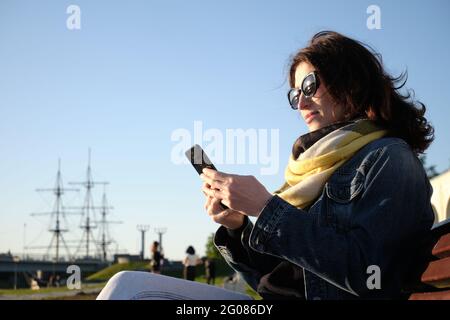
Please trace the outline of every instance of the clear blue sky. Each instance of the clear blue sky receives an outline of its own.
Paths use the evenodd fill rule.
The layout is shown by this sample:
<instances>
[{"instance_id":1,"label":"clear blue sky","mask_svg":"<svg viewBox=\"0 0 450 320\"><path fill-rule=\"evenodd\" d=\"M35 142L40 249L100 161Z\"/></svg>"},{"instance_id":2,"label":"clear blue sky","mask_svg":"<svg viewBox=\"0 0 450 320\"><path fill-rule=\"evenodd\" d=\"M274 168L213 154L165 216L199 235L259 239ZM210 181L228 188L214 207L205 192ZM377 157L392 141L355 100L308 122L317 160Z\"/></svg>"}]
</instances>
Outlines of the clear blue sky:
<instances>
[{"instance_id":1,"label":"clear blue sky","mask_svg":"<svg viewBox=\"0 0 450 320\"><path fill-rule=\"evenodd\" d=\"M260 176L260 166L232 164L218 166L225 171L255 175L272 191L283 182L283 171L293 140L307 129L297 114L289 109L285 95L287 90L286 71L289 56L304 45L316 31L332 29L368 43L382 53L387 70L396 75L407 68L409 75L407 86L415 90L416 97L428 106L427 116L436 128L436 140L427 153L428 161L442 171L449 167L450 113L450 44L448 40L450 3L446 1L183 1L34 1L2 0L0 7L0 251L22 252L24 224L27 223L26 244L48 244L50 234L44 231L48 219L29 217L30 212L50 211L53 198L49 195L35 193L35 188L53 186L57 167L57 158L61 158L64 181L78 181L84 177L88 147L92 147L92 162L94 179L109 181L108 196L114 208L112 219L125 221L122 225L112 226L112 233L123 251L136 253L141 249L136 224L168 227L164 242L167 255L174 259L181 259L187 246L192 244L202 255L207 236L218 228L204 212L200 181L190 166L171 163L171 151L175 144L170 135L181 127L193 132L194 120L202 121L204 129L280 129L280 169L277 174ZM76 3L81 9L81 30L68 30L66 7ZM368 30L366 8L373 3L381 8L381 30ZM77 216L68 219L73 232L66 237L75 240L79 235ZM80 205L82 194L66 196L66 205ZM94 193L96 202L100 201L101 189ZM157 237L152 231L146 238L153 241Z\"/></svg>"}]
</instances>

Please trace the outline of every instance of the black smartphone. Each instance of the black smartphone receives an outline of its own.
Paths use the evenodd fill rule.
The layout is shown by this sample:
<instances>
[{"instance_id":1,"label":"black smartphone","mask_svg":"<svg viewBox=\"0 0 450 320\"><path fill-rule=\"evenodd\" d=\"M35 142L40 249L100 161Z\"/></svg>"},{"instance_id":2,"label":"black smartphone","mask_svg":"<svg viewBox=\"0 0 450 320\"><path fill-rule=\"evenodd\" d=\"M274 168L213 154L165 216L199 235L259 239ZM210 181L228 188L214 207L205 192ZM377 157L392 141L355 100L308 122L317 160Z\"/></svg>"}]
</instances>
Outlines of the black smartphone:
<instances>
[{"instance_id":1,"label":"black smartphone","mask_svg":"<svg viewBox=\"0 0 450 320\"><path fill-rule=\"evenodd\" d=\"M215 166L214 166L202 148L197 144L196 144L189 149L185 152L185 153L188 159L195 169L199 175L202 174L202 169L207 168L218 171L217 170ZM227 206L221 203L220 204L221 206L224 210L229 208Z\"/></svg>"}]
</instances>

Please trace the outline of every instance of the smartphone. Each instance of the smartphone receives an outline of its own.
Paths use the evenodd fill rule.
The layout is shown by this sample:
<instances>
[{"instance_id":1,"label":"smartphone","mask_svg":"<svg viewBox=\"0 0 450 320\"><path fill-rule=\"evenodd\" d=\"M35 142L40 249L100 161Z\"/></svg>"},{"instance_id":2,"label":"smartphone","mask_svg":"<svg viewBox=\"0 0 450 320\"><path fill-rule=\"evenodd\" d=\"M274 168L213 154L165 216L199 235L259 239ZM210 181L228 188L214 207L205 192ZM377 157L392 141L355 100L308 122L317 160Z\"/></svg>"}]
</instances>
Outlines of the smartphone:
<instances>
[{"instance_id":1,"label":"smartphone","mask_svg":"<svg viewBox=\"0 0 450 320\"><path fill-rule=\"evenodd\" d=\"M189 149L185 152L185 153L188 159L195 169L199 175L202 174L202 169L207 168L218 171L217 170L215 166L214 166L202 148L197 144L196 144ZM220 204L221 206L224 210L229 208L227 206L221 203Z\"/></svg>"}]
</instances>

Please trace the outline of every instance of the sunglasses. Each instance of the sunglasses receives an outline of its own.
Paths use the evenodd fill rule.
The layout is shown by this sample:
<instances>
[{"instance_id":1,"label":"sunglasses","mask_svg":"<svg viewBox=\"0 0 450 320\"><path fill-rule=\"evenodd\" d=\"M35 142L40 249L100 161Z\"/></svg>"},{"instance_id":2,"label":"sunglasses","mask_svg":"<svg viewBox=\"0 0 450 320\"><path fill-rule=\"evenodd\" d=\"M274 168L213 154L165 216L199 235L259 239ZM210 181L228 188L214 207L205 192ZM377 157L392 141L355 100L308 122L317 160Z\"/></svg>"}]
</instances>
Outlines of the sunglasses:
<instances>
[{"instance_id":1,"label":"sunglasses","mask_svg":"<svg viewBox=\"0 0 450 320\"><path fill-rule=\"evenodd\" d=\"M319 88L320 82L316 71L313 71L305 76L305 77L302 81L300 88L293 88L289 90L288 94L288 98L290 105L292 109L297 110L299 102L300 95L302 92L305 98L309 98L313 97Z\"/></svg>"}]
</instances>

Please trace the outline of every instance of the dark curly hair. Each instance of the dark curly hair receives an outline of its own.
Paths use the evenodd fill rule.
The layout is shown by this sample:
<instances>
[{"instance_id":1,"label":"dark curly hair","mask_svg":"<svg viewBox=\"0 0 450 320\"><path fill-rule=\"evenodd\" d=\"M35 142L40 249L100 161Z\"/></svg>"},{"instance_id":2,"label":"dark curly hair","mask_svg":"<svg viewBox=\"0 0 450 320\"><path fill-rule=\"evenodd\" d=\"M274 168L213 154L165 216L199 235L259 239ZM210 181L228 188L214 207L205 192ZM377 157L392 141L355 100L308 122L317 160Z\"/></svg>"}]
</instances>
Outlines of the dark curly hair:
<instances>
[{"instance_id":1,"label":"dark curly hair","mask_svg":"<svg viewBox=\"0 0 450 320\"><path fill-rule=\"evenodd\" d=\"M195 248L194 250L193 246L189 246L186 251L187 254L191 254L191 255L195 254Z\"/></svg>"},{"instance_id":2,"label":"dark curly hair","mask_svg":"<svg viewBox=\"0 0 450 320\"><path fill-rule=\"evenodd\" d=\"M375 121L390 131L392 135L401 138L407 142L416 154L423 153L429 146L434 139L434 129L424 116L426 109L424 103L414 100L409 90L406 94L402 94L398 91L406 85L407 75L406 71L397 77L393 77L386 73L383 67L381 55L367 45L332 31L323 31L314 35L307 46L294 55L290 64L289 75L289 83L291 87L295 87L295 72L298 65L302 62L307 62L315 67L328 92L334 101L345 108L345 121L353 118L363 116Z\"/></svg>"}]
</instances>

